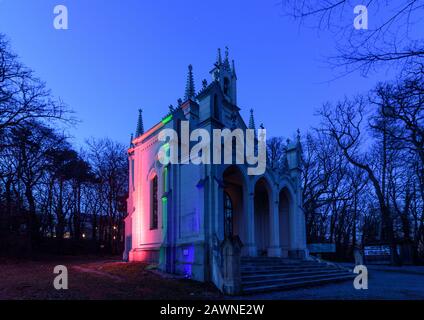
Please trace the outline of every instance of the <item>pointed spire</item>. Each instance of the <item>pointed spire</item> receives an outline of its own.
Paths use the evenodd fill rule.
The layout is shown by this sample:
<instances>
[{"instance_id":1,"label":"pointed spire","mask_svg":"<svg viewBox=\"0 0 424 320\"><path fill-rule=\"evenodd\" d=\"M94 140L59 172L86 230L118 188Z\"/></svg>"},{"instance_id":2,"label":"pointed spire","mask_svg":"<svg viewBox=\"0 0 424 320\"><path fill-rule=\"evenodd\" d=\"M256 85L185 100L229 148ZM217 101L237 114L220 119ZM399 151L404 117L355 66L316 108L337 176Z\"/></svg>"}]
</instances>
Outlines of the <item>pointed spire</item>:
<instances>
[{"instance_id":1,"label":"pointed spire","mask_svg":"<svg viewBox=\"0 0 424 320\"><path fill-rule=\"evenodd\" d=\"M130 143L130 148L133 147L133 142L132 142L134 138L133 132L132 134L131 132Z\"/></svg>"},{"instance_id":2,"label":"pointed spire","mask_svg":"<svg viewBox=\"0 0 424 320\"><path fill-rule=\"evenodd\" d=\"M235 63L233 59L232 62L232 73L233 77L237 78L235 66Z\"/></svg>"},{"instance_id":3,"label":"pointed spire","mask_svg":"<svg viewBox=\"0 0 424 320\"><path fill-rule=\"evenodd\" d=\"M219 66L223 65L222 64L221 49L219 48L218 47L217 60L216 64Z\"/></svg>"},{"instance_id":4,"label":"pointed spire","mask_svg":"<svg viewBox=\"0 0 424 320\"><path fill-rule=\"evenodd\" d=\"M254 110L252 109L250 109L250 114L249 125L249 129L253 129L253 130L257 129L255 127L254 114Z\"/></svg>"},{"instance_id":5,"label":"pointed spire","mask_svg":"<svg viewBox=\"0 0 424 320\"><path fill-rule=\"evenodd\" d=\"M195 89L194 85L193 68L191 64L188 67L188 72L186 85L185 92L185 101L190 100L188 99L194 100L195 96Z\"/></svg>"},{"instance_id":6,"label":"pointed spire","mask_svg":"<svg viewBox=\"0 0 424 320\"><path fill-rule=\"evenodd\" d=\"M225 52L224 67L228 70L232 69L230 68L229 57L229 50L227 46L225 48Z\"/></svg>"},{"instance_id":7,"label":"pointed spire","mask_svg":"<svg viewBox=\"0 0 424 320\"><path fill-rule=\"evenodd\" d=\"M139 114L137 124L136 133L136 137L138 137L144 134L144 128L142 114L142 109L139 109Z\"/></svg>"}]
</instances>

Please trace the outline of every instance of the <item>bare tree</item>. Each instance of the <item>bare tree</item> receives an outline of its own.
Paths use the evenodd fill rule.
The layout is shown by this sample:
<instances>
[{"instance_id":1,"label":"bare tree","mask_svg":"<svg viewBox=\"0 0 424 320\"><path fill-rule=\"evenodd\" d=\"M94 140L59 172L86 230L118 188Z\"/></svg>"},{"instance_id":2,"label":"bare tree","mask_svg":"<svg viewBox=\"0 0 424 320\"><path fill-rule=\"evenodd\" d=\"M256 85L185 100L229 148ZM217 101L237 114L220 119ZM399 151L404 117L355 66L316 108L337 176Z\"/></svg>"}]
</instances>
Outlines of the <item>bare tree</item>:
<instances>
[{"instance_id":1,"label":"bare tree","mask_svg":"<svg viewBox=\"0 0 424 320\"><path fill-rule=\"evenodd\" d=\"M100 231L101 236L107 245L116 253L118 240L123 231L120 223L126 213L126 208L125 201L127 194L127 174L128 166L126 154L126 147L109 139L102 139L100 140L91 140L87 142L89 147L89 160L97 179L98 185L97 201L101 204L101 218L106 219Z\"/></svg>"},{"instance_id":2,"label":"bare tree","mask_svg":"<svg viewBox=\"0 0 424 320\"><path fill-rule=\"evenodd\" d=\"M423 65L424 51L424 43L422 37L417 31L423 28L422 17L424 6L424 0L400 0L392 1L370 0L363 3L367 8L369 16L369 30L357 30L353 27L354 13L354 7L359 4L355 1L343 0L330 0L326 1L312 0L283 0L282 2L285 12L296 19L302 24L311 23L313 27L329 30L334 35L338 53L331 61L333 65L346 67L348 71L360 69L366 74L372 68L392 62L400 62L402 66L406 64L416 64Z\"/></svg>"},{"instance_id":3,"label":"bare tree","mask_svg":"<svg viewBox=\"0 0 424 320\"><path fill-rule=\"evenodd\" d=\"M286 152L286 145L283 138L281 137L273 137L267 141L267 158L268 164L270 168L277 169L283 169L285 165L286 165L284 161Z\"/></svg>"},{"instance_id":4,"label":"bare tree","mask_svg":"<svg viewBox=\"0 0 424 320\"><path fill-rule=\"evenodd\" d=\"M13 128L27 121L36 120L56 119L72 121L68 116L70 112L62 101L53 98L43 82L35 77L34 73L20 62L17 57L12 51L9 44L4 35L0 33L0 146L5 147L4 137L7 133L9 128Z\"/></svg>"},{"instance_id":5,"label":"bare tree","mask_svg":"<svg viewBox=\"0 0 424 320\"><path fill-rule=\"evenodd\" d=\"M382 221L382 239L390 243L392 250L392 262L397 264L399 261L396 249L396 240L394 235L393 220L390 210L390 205L385 191L384 168L388 162L382 162L383 172L383 176L378 174L379 169L378 164L375 163L369 153L364 152L362 143L367 136L365 132L364 123L366 102L364 98L358 97L353 100L346 99L336 104L333 109L328 103L319 112L323 120L321 131L334 139L348 161L354 166L364 171L367 175L373 186L375 194L378 200Z\"/></svg>"},{"instance_id":6,"label":"bare tree","mask_svg":"<svg viewBox=\"0 0 424 320\"><path fill-rule=\"evenodd\" d=\"M22 64L12 51L6 38L0 33L0 243L1 249L6 249L25 238L29 252L47 238L51 244L59 244L58 248L60 253L65 238L82 242L91 235L94 241L98 240L107 245L112 252L117 253L121 242L122 222L126 211L127 181L127 160L125 147L109 139L93 140L88 144L88 151L75 151L64 134L53 128L52 123L62 125L74 122L67 107L60 100L54 99L42 81L36 78L33 72Z\"/></svg>"}]
</instances>

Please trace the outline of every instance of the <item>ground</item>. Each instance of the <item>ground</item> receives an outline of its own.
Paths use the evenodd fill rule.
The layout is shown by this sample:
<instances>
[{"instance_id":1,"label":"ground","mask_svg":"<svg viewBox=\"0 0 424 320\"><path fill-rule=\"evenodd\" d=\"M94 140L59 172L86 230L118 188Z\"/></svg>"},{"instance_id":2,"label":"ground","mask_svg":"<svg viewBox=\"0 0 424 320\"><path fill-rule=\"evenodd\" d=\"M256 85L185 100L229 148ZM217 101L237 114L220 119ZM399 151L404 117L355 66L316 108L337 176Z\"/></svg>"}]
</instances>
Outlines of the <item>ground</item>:
<instances>
[{"instance_id":1,"label":"ground","mask_svg":"<svg viewBox=\"0 0 424 320\"><path fill-rule=\"evenodd\" d=\"M121 263L118 258L80 257L63 257L61 258L45 258L33 260L0 259L0 299L161 299L165 300L170 299L222 299L224 298L211 284L204 284L185 279L164 275L150 269L148 265L141 263ZM355 290L351 281L309 288L240 297L235 298L250 299L398 299L424 299L424 267L405 267L401 268L369 267L369 290ZM54 290L53 281L56 276L52 271L56 265L66 265L69 273L69 290Z\"/></svg>"},{"instance_id":2,"label":"ground","mask_svg":"<svg viewBox=\"0 0 424 320\"><path fill-rule=\"evenodd\" d=\"M64 257L60 258L43 258L36 261L9 259L0 259L0 300L9 299L126 299L218 299L222 296L213 286L185 279L168 278L149 270L148 265L141 263L124 263L119 261L119 257L113 258L83 257ZM56 290L53 286L54 279L57 275L53 273L55 265L63 265L68 268L69 278L69 290Z\"/></svg>"}]
</instances>

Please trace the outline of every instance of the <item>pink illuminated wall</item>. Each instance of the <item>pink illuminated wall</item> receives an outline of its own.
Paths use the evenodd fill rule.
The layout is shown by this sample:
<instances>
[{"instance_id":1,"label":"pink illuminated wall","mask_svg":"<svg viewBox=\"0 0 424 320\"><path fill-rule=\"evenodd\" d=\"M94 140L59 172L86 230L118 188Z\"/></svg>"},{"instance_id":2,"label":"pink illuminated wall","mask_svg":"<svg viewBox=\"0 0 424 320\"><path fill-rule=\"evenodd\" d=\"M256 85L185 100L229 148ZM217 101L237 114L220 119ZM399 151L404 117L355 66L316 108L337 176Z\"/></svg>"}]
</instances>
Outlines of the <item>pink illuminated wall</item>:
<instances>
[{"instance_id":1,"label":"pink illuminated wall","mask_svg":"<svg viewBox=\"0 0 424 320\"><path fill-rule=\"evenodd\" d=\"M129 196L127 201L129 214L126 221L126 226L131 234L132 249L129 255L129 261L141 261L154 259L154 256L160 254L156 252L160 247L163 240L165 230L163 227L163 209L161 197L164 193L163 178L163 168L157 160L157 155L161 144L157 139L157 135L149 135L154 128L132 142L136 145L129 150L130 169L129 175L130 181L129 190L130 188ZM157 228L151 229L151 203L152 199L151 182L156 175L158 178L158 192L157 196L158 202L158 221Z\"/></svg>"}]
</instances>

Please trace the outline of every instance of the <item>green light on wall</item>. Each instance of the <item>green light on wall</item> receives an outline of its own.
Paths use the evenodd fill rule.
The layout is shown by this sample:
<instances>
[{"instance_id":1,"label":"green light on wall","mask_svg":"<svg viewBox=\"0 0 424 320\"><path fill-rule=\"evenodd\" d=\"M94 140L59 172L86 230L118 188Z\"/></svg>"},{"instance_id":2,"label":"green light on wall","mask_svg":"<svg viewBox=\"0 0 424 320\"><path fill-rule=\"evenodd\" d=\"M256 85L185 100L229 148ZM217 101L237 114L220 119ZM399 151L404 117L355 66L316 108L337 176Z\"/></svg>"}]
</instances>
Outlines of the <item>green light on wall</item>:
<instances>
[{"instance_id":1,"label":"green light on wall","mask_svg":"<svg viewBox=\"0 0 424 320\"><path fill-rule=\"evenodd\" d=\"M168 116L163 119L161 120L163 121L161 121L163 125L165 125L170 122L173 118L173 115L172 114Z\"/></svg>"},{"instance_id":2,"label":"green light on wall","mask_svg":"<svg viewBox=\"0 0 424 320\"><path fill-rule=\"evenodd\" d=\"M162 197L162 228L164 229L165 235L166 233L167 227L168 209L167 211L168 204L168 200L166 196Z\"/></svg>"},{"instance_id":3,"label":"green light on wall","mask_svg":"<svg viewBox=\"0 0 424 320\"><path fill-rule=\"evenodd\" d=\"M164 192L167 192L168 190L168 169L166 166L164 169L163 176L164 188Z\"/></svg>"}]
</instances>

